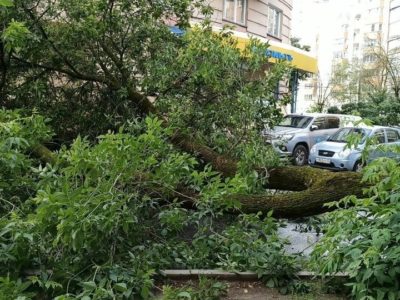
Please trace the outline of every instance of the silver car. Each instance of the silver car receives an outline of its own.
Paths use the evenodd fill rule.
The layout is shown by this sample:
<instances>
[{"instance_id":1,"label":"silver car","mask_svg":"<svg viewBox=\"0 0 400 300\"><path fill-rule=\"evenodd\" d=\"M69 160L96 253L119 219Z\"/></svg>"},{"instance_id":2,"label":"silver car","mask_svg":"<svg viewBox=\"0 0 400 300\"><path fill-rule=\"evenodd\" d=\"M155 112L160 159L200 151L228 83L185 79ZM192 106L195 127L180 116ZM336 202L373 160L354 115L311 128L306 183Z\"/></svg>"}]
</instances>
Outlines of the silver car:
<instances>
[{"instance_id":1,"label":"silver car","mask_svg":"<svg viewBox=\"0 0 400 300\"><path fill-rule=\"evenodd\" d=\"M325 140L340 128L346 126L352 126L362 118L356 116L332 114L318 114L306 113L304 114L290 114L284 117L284 118L280 124L272 129L267 129L263 131L263 135L265 138L267 143L271 144L281 157L293 157L295 165L301 166L307 164L308 161L309 151L313 145Z\"/></svg>"},{"instance_id":2,"label":"silver car","mask_svg":"<svg viewBox=\"0 0 400 300\"><path fill-rule=\"evenodd\" d=\"M345 170L360 171L363 167L361 158L363 149L365 148L367 138L374 138L377 145L382 144L395 143L400 141L400 130L395 128L376 126L371 127L348 127L340 129L327 140L312 147L309 156L309 164L314 167L336 170ZM354 134L360 134L360 142L356 147L348 148L347 146L348 138Z\"/></svg>"}]
</instances>

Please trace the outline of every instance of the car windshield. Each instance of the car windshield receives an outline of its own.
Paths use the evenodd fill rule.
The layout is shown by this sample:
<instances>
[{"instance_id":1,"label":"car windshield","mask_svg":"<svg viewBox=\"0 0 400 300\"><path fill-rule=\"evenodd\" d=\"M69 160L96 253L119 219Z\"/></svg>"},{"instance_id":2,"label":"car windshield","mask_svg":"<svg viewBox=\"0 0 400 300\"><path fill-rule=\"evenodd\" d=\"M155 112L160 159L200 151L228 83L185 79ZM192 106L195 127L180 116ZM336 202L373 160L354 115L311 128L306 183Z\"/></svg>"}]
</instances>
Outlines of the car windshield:
<instances>
[{"instance_id":1,"label":"car windshield","mask_svg":"<svg viewBox=\"0 0 400 300\"><path fill-rule=\"evenodd\" d=\"M365 129L361 128L342 128L332 135L328 140L329 141L343 143L347 143L349 137L355 134L359 134L361 135L361 139L360 144L364 142L366 136L369 134L370 130Z\"/></svg>"},{"instance_id":2,"label":"car windshield","mask_svg":"<svg viewBox=\"0 0 400 300\"><path fill-rule=\"evenodd\" d=\"M285 116L281 123L277 126L287 127L298 128L306 128L311 121L312 119L312 117L303 116L289 115L287 116Z\"/></svg>"}]
</instances>

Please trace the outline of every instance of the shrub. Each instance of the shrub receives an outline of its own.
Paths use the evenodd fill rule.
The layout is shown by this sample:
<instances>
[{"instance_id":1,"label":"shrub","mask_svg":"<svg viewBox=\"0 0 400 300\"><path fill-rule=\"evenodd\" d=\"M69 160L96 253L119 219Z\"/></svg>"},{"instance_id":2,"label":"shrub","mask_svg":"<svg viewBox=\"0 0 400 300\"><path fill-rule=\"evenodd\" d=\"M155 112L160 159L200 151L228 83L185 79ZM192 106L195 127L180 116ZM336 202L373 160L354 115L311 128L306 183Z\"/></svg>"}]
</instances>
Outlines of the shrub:
<instances>
[{"instance_id":1,"label":"shrub","mask_svg":"<svg viewBox=\"0 0 400 300\"><path fill-rule=\"evenodd\" d=\"M364 198L348 197L333 205L345 206L345 209L338 210L329 214L324 236L315 249L312 256L314 263L322 274L331 274L341 271L349 273L349 280L348 285L351 289L352 296L356 299L400 299L400 248L399 244L400 236L399 224L400 216L400 167L396 161L386 158L382 158L372 163L365 169L363 177L364 182L371 185L366 191Z\"/></svg>"}]
</instances>

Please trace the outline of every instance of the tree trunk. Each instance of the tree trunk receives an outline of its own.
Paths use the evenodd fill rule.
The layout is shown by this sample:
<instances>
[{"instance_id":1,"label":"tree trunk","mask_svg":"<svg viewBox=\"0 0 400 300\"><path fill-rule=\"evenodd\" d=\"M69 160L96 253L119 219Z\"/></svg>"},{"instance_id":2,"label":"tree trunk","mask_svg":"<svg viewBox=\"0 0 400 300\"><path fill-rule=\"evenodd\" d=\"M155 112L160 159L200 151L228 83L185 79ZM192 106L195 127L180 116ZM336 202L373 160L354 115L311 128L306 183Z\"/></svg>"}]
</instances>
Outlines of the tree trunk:
<instances>
[{"instance_id":1,"label":"tree trunk","mask_svg":"<svg viewBox=\"0 0 400 300\"><path fill-rule=\"evenodd\" d=\"M327 211L335 209L337 207L327 207L325 204L339 200L349 195L362 196L362 189L367 186L361 183L361 177L359 173L348 172L334 173L325 170L315 169L308 167L285 167L273 170L274 178L281 178L285 180L292 178L296 180L287 182L287 186L300 191L277 193L274 191L267 192L263 194L243 195L235 195L227 196L227 200L238 200L241 204L239 211L231 211L234 213L242 212L247 213L254 213L261 212L265 214L272 210L275 218L293 218L310 216L320 214ZM198 198L198 194L181 186L178 190L169 196L177 198L188 207L193 207ZM303 177L306 182L310 184L306 189L302 190L304 182L298 179Z\"/></svg>"},{"instance_id":2,"label":"tree trunk","mask_svg":"<svg viewBox=\"0 0 400 300\"><path fill-rule=\"evenodd\" d=\"M56 157L55 153L50 150L45 146L41 144L37 144L31 148L31 155L37 158L41 161L45 163L54 164L56 161Z\"/></svg>"},{"instance_id":3,"label":"tree trunk","mask_svg":"<svg viewBox=\"0 0 400 300\"><path fill-rule=\"evenodd\" d=\"M288 218L309 216L319 214L329 210L324 204L342 199L346 196L351 195L362 196L362 190L364 186L361 182L361 177L359 173L346 172L334 173L325 170L315 169L308 167L287 167L274 170L271 174L275 175L270 177L274 182L275 186L284 187L289 187L293 190L301 188L308 184L310 185L304 190L288 193L270 195L266 194L256 195L240 195L234 196L234 199L239 200L242 206L242 211L248 213L252 213L260 211L265 213L272 210L275 217L283 217Z\"/></svg>"}]
</instances>

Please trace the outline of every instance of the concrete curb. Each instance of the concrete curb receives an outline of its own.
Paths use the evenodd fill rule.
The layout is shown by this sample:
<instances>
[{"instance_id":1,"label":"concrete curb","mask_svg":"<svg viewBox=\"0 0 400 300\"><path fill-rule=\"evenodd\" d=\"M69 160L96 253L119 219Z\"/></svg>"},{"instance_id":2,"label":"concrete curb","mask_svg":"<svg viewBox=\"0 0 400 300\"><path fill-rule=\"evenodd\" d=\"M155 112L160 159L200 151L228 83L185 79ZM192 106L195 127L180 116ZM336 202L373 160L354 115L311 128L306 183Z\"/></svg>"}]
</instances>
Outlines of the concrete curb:
<instances>
[{"instance_id":1,"label":"concrete curb","mask_svg":"<svg viewBox=\"0 0 400 300\"><path fill-rule=\"evenodd\" d=\"M254 272L228 272L220 270L210 269L195 269L191 270L161 270L159 271L162 276L172 279L196 279L200 276L223 279L228 280L258 280L259 278L258 274ZM314 272L300 271L294 275L300 278L309 279L317 277L323 277ZM348 277L348 274L339 272L334 274L326 275L324 277L334 277L341 278Z\"/></svg>"}]
</instances>

